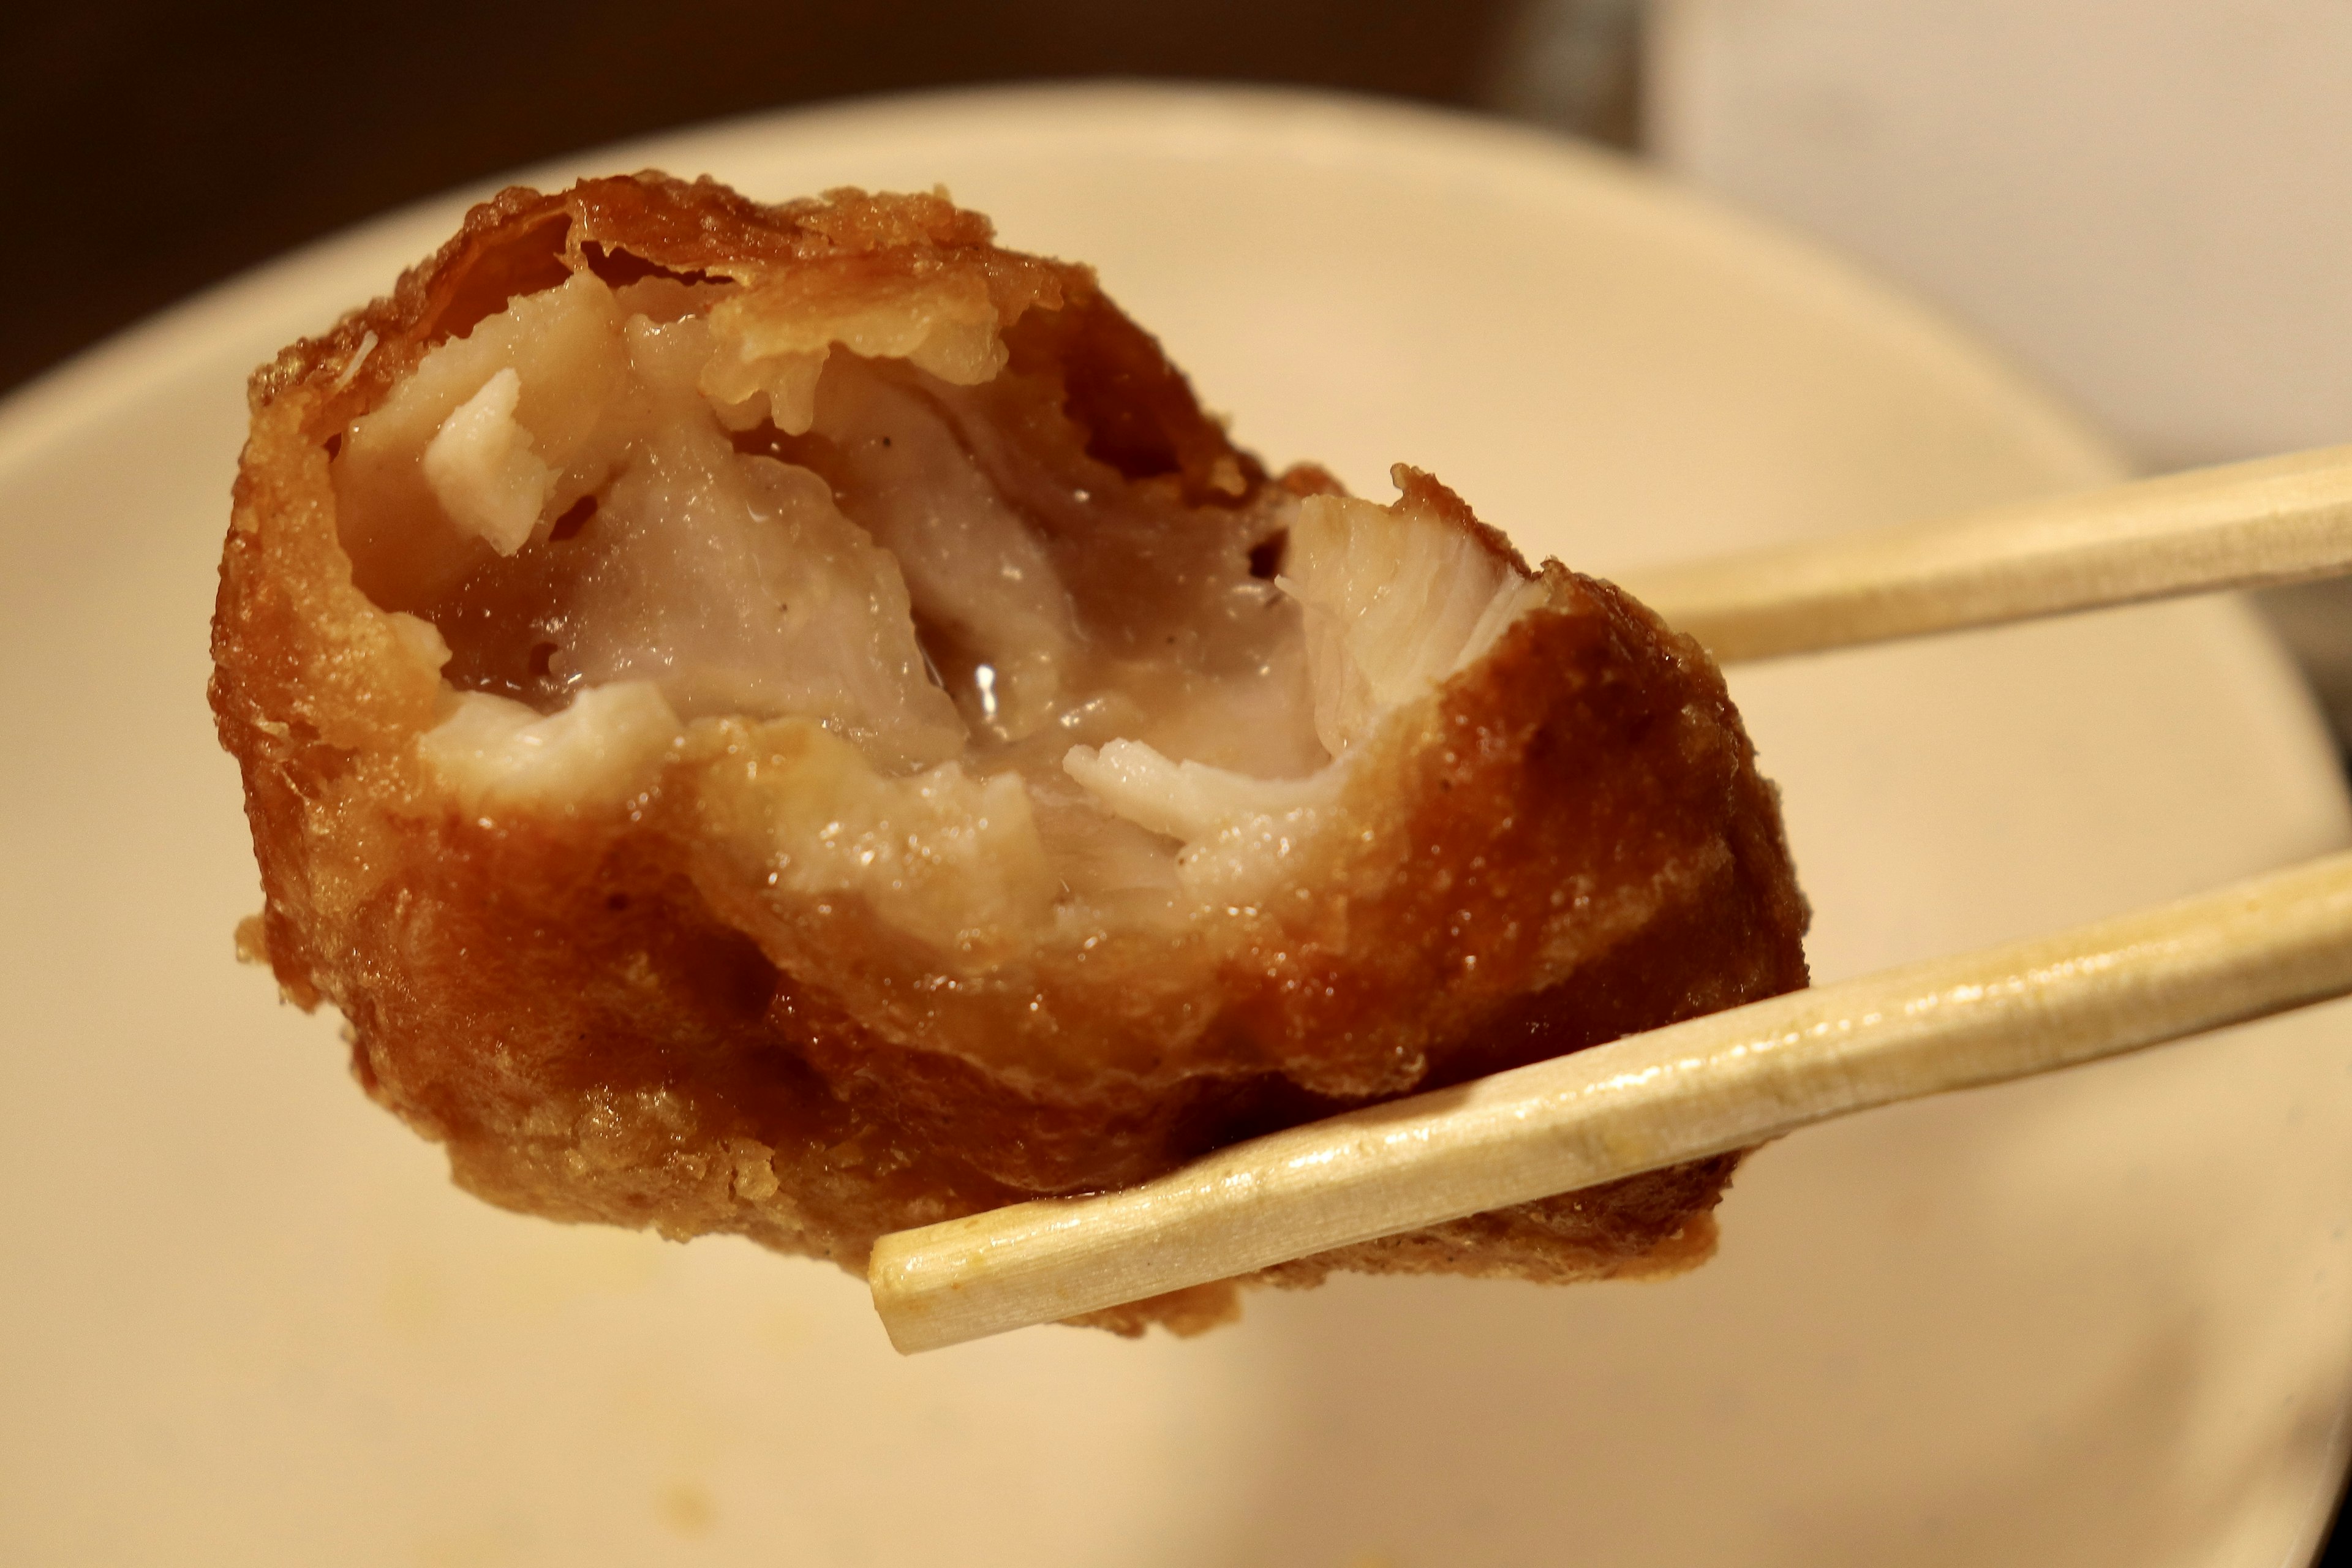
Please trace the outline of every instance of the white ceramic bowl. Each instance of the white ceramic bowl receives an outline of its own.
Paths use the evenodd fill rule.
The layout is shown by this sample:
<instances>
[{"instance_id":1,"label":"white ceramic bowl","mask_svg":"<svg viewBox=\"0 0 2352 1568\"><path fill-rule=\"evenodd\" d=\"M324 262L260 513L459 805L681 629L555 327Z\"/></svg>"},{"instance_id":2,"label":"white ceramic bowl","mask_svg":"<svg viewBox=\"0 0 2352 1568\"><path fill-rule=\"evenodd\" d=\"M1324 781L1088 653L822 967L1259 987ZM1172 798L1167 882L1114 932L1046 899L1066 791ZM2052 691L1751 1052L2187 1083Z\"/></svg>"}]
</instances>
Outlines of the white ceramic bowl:
<instances>
[{"instance_id":1,"label":"white ceramic bowl","mask_svg":"<svg viewBox=\"0 0 2352 1568\"><path fill-rule=\"evenodd\" d=\"M2298 1016L2047 1080L1882 1112L1798 1137L1755 1158L1725 1207L1723 1256L1678 1282L1562 1290L1446 1280L1360 1280L1254 1300L1243 1326L1186 1344L1044 1330L909 1362L890 1353L854 1279L726 1240L679 1246L493 1212L447 1185L439 1155L366 1103L346 1075L333 1022L279 1007L266 975L230 961L231 926L258 901L234 780L203 709L205 624L250 365L386 285L456 224L455 196L303 252L95 351L0 409L0 1554L11 1561L273 1563L1350 1564L2282 1563L2309 1554L2338 1475L2352 1359L2352 1032L2341 1009ZM1018 246L1086 258L1270 459L1319 458L1375 496L1392 459L1431 467L1528 547L1596 570L2098 481L2117 468L2105 446L1975 347L1844 268L1611 162L1530 134L1419 111L1290 96L1111 88L922 99L770 118L570 161L541 177L655 163L778 198L839 184L950 187ZM2236 605L2161 606L1738 672L1733 685L1787 803L1823 978L2115 911L2342 843L2347 809L2312 714L2278 657Z\"/></svg>"}]
</instances>

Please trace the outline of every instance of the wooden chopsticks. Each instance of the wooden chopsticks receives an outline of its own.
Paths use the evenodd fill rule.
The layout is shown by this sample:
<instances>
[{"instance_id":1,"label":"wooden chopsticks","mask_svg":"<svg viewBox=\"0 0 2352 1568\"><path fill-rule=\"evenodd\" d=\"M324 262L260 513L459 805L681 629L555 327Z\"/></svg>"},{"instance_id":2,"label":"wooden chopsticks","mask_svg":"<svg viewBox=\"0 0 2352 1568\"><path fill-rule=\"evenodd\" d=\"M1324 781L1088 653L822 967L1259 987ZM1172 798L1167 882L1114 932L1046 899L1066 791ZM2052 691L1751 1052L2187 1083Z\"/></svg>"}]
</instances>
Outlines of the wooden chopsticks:
<instances>
[{"instance_id":1,"label":"wooden chopsticks","mask_svg":"<svg viewBox=\"0 0 2352 1568\"><path fill-rule=\"evenodd\" d=\"M1370 1239L1760 1142L1820 1121L1907 1099L2030 1076L2352 992L2352 853L2063 933L1773 998L1466 1084L1289 1130L1219 1151L1156 1181L1096 1197L1025 1203L881 1238L868 1269L874 1301L895 1346L909 1353L1049 1321ZM2352 447L2191 472L1959 519L1773 550L1635 577L1625 585L1727 661L1815 650L2194 592L2297 581L2352 571Z\"/></svg>"},{"instance_id":2,"label":"wooden chopsticks","mask_svg":"<svg viewBox=\"0 0 2352 1568\"><path fill-rule=\"evenodd\" d=\"M2277 584L2352 572L2352 447L2338 447L2182 473L1925 523L1877 530L1631 574L1622 584L1672 625L1696 637L1724 663L1819 650L2188 594Z\"/></svg>"}]
</instances>

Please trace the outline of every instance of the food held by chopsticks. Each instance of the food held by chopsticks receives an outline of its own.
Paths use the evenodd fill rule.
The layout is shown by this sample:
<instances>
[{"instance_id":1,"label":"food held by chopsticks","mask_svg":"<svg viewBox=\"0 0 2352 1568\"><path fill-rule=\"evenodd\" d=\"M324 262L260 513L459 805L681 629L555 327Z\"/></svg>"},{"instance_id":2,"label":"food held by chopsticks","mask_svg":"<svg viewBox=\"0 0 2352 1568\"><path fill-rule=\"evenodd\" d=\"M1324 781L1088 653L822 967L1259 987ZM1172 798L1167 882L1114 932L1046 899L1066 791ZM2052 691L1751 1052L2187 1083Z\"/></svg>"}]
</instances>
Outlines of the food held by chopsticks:
<instances>
[{"instance_id":1,"label":"food held by chopsticks","mask_svg":"<svg viewBox=\"0 0 2352 1568\"><path fill-rule=\"evenodd\" d=\"M876 1306L894 1343L904 1352L935 1349L1479 1212L1750 1146L1836 1117L1910 1099L2029 1077L2352 993L2352 853L2341 853L2205 894L2047 936L1929 961L1717 1013L1453 1088L1235 1143L1145 1184L1079 1199L1034 1201L879 1238L868 1274Z\"/></svg>"},{"instance_id":2,"label":"food held by chopsticks","mask_svg":"<svg viewBox=\"0 0 2352 1568\"><path fill-rule=\"evenodd\" d=\"M1708 656L1617 590L1549 563L1535 571L1434 479L1403 468L1391 506L1349 498L1318 469L1271 476L1201 411L1183 379L1082 268L997 249L984 220L937 196L833 195L777 207L651 175L499 195L394 291L259 373L215 617L215 712L243 772L268 904L245 938L297 1002L341 1008L367 1091L448 1149L458 1181L491 1201L556 1217L746 1236L861 1270L877 1236L1035 1196L1124 1186L1250 1135L1503 1069L1803 985L1803 915L1772 795ZM1338 1268L1590 1279L1682 1268L1706 1256L1727 1154L1324 1254L1255 1277L1303 1285ZM1205 1327L1233 1310L1223 1283L1095 1313L1104 1327Z\"/></svg>"}]
</instances>

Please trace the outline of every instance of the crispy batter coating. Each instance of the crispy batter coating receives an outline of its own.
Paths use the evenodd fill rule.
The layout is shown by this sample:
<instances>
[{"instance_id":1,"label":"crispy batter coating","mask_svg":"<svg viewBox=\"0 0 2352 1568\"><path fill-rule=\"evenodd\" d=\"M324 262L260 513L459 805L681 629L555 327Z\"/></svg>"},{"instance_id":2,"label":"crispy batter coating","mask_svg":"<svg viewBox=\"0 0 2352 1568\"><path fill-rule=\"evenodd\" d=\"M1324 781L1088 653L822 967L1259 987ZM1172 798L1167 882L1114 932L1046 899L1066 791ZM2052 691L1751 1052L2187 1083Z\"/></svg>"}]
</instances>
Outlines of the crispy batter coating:
<instances>
[{"instance_id":1,"label":"crispy batter coating","mask_svg":"<svg viewBox=\"0 0 2352 1568\"><path fill-rule=\"evenodd\" d=\"M392 293L257 372L215 623L212 700L223 743L241 763L267 908L243 937L298 1005L340 1008L366 1091L449 1152L457 1181L493 1203L558 1218L746 1236L859 1270L877 1235L1015 1200L1130 1183L1251 1133L1507 1068L1803 985L1804 915L1771 791L1707 656L1613 587L1548 563L1538 574L1436 480L1407 469L1392 516L1449 531L1533 598L1486 649L1356 735L1310 804L1189 843L1181 864L1239 857L1241 870L1195 873L1146 919L1088 903L1010 834L1005 809L958 806L953 852L923 849L879 880L814 870L801 816L868 813L886 848L935 764L974 790L1012 765L974 740L945 765L785 713L671 713L638 752L614 742L563 789L500 789L433 761L459 686L513 690L551 713L561 699L492 679L456 618L520 569L472 541L438 578L405 565L413 528L362 523L337 490L339 456L437 348L585 274L614 291L656 278L816 348L819 361L939 408L1062 574L1087 647L1149 617L1120 598L1144 581L1244 580L1337 485L1312 468L1273 479L1200 410L1183 379L1080 268L997 249L986 221L938 197L838 193L779 207L652 174L497 196ZM1732 1155L1270 1269L1265 1281L1309 1285L1335 1268L1580 1279L1672 1270L1705 1258ZM731 436L737 452L823 478L853 519L858 478L845 440L792 430L777 378L773 419ZM1100 1327L1192 1331L1232 1315L1234 1289L1219 1285L1097 1315ZM1177 848L1072 789L1061 820L1108 823L1176 863ZM1118 522L1039 497L1119 497ZM577 505L511 559L560 548ZM873 323L929 322L916 349ZM1298 614L1262 582L1268 614Z\"/></svg>"}]
</instances>

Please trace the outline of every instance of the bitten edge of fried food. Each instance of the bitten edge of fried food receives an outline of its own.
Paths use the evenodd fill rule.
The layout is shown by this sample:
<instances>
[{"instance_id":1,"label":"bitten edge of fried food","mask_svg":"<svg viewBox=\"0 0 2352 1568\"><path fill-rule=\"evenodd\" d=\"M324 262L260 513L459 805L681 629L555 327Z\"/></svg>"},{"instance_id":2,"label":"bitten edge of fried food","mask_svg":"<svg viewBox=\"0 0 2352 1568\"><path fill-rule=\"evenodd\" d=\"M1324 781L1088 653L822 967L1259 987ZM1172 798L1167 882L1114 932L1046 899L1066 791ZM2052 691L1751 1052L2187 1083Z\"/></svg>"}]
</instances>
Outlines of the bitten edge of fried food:
<instances>
[{"instance_id":1,"label":"bitten edge of fried food","mask_svg":"<svg viewBox=\"0 0 2352 1568\"><path fill-rule=\"evenodd\" d=\"M839 298L946 275L985 294L1003 326L1047 311L1077 411L1116 461L1194 490L1336 488L1311 468L1272 479L1205 415L1152 341L1110 306L1086 268L998 250L985 221L936 196L831 195L766 208L714 184L646 176L587 182L557 196L511 189L472 211L459 235L381 300L257 372L215 626L214 710L242 770L268 902L247 940L300 1005L332 1000L352 1026L354 1068L371 1094L449 1148L457 1179L490 1200L557 1217L733 1232L858 1268L875 1234L1036 1194L1136 1180L1247 1132L1535 1059L1802 985L1804 921L1773 795L1706 655L1610 585L1546 564L1549 596L1495 650L1372 742L1389 752L1346 803L1361 829L1300 912L1260 910L1224 921L1215 1021L1139 1051L1113 1075L1056 1079L859 1016L859 923L764 905L708 836L711 789L757 738L702 735L646 792L604 810L470 817L419 764L415 740L436 721L439 682L402 647L403 628L354 588L335 530L327 443L445 338L579 266L646 263L683 276L774 279ZM1333 1268L1589 1278L1670 1270L1706 1257L1729 1155L1268 1270L1271 1283L1311 1283ZM1174 1005L1153 986L1146 956L1111 952L1031 986L1068 1027L1135 1028L1139 1010ZM1212 1289L1097 1316L1103 1327L1202 1327L1230 1312L1231 1290ZM1405 469L1403 501L1436 513L1525 569L1507 542L1434 479Z\"/></svg>"}]
</instances>

